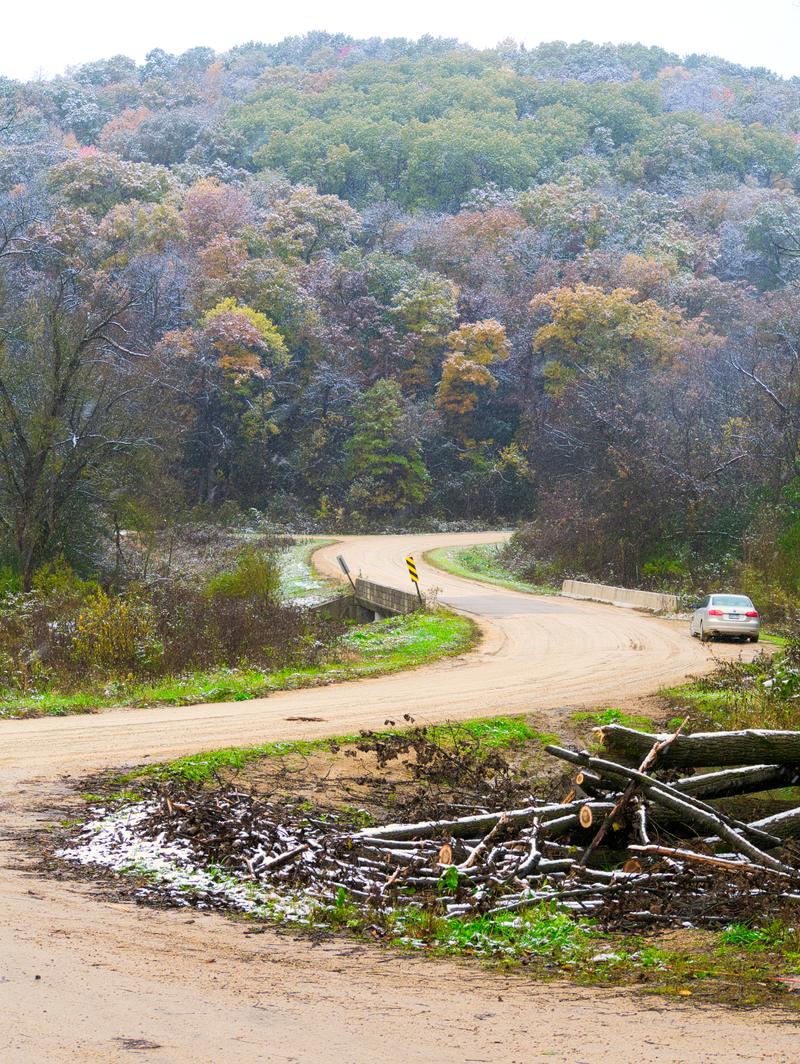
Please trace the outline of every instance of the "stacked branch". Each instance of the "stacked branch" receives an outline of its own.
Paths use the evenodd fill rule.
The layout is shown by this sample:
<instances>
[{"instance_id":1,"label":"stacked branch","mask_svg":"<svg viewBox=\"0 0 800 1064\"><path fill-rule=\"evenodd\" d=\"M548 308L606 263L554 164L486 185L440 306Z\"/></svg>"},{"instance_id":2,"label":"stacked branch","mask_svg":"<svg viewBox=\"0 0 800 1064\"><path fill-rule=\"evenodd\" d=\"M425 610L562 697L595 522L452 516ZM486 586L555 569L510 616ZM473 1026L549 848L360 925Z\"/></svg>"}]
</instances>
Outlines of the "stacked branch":
<instances>
[{"instance_id":1,"label":"stacked branch","mask_svg":"<svg viewBox=\"0 0 800 1064\"><path fill-rule=\"evenodd\" d=\"M347 830L329 818L310 816L304 807L273 803L233 786L188 789L169 782L157 787L145 831L189 843L198 859L263 884L299 888L321 903L333 903L343 890L357 903L386 909L405 905L433 906L446 915L501 912L554 900L576 913L592 913L609 926L672 925L717 926L758 914L781 913L800 902L800 872L790 841L800 837L800 807L748 820L733 816L720 801L800 783L800 733L757 731L696 735L651 735L616 726L603 729L604 757L551 745L546 750L575 769L564 802L533 801L516 808L477 811L468 815ZM688 769L716 763L727 767L695 774Z\"/></svg>"}]
</instances>

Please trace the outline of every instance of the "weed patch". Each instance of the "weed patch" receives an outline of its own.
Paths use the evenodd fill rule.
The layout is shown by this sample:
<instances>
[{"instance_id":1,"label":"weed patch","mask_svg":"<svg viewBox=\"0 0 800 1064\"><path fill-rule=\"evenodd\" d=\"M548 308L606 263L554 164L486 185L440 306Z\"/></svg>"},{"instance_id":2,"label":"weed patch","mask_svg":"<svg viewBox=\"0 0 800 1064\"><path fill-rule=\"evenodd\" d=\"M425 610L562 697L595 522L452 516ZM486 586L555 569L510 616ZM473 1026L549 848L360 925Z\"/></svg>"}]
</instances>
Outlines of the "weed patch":
<instances>
[{"instance_id":1,"label":"weed patch","mask_svg":"<svg viewBox=\"0 0 800 1064\"><path fill-rule=\"evenodd\" d=\"M653 724L653 718L644 715L628 714L619 709L611 707L606 709L597 711L581 711L572 714L571 719L576 725L589 725L596 727L612 724L619 724L627 728L648 730Z\"/></svg>"},{"instance_id":2,"label":"weed patch","mask_svg":"<svg viewBox=\"0 0 800 1064\"><path fill-rule=\"evenodd\" d=\"M245 665L177 673L152 682L137 681L133 678L103 682L88 682L87 689L76 692L66 691L53 687L27 692L5 688L0 705L0 717L80 714L112 706L188 705L209 702L236 701L264 697L276 691L318 686L339 681L394 672L428 664L442 657L458 655L470 649L477 639L477 628L466 618L442 610L387 619L347 631L327 645L315 639L308 649L314 663L304 664L302 659L285 667L269 670Z\"/></svg>"}]
</instances>

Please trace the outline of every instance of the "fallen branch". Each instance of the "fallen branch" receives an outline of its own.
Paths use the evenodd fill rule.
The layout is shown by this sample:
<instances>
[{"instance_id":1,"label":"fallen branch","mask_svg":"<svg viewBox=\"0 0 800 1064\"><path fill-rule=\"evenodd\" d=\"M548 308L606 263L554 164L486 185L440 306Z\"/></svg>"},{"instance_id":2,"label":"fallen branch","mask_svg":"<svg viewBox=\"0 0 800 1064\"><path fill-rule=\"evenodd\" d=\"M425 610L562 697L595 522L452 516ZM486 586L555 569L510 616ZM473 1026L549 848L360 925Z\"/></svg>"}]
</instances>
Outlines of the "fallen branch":
<instances>
[{"instance_id":1,"label":"fallen branch","mask_svg":"<svg viewBox=\"0 0 800 1064\"><path fill-rule=\"evenodd\" d=\"M660 803L679 813L684 813L687 808L708 814L731 827L740 833L751 836L761 842L772 846L780 844L781 839L768 833L759 826L742 822L729 817L713 807L660 780L654 780L641 771L630 768L584 753L576 755L557 746L547 746L546 751L560 758L569 752L570 758L579 757L582 763L591 767L601 774L613 778L634 780L649 797L656 799L660 796L669 795L676 801ZM697 821L697 817L689 816L690 822Z\"/></svg>"},{"instance_id":2,"label":"fallen branch","mask_svg":"<svg viewBox=\"0 0 800 1064\"><path fill-rule=\"evenodd\" d=\"M585 865L589 857L597 848L619 815L625 808L640 786L638 780L634 779L629 783L624 792L611 811L606 817L597 833L578 862L579 865ZM656 764L662 754L678 737L688 718L686 718L673 735L656 741L640 765L639 774L644 774Z\"/></svg>"},{"instance_id":3,"label":"fallen branch","mask_svg":"<svg viewBox=\"0 0 800 1064\"><path fill-rule=\"evenodd\" d=\"M736 861L678 848L655 845L640 845L630 844L628 849L635 852L668 857L680 860L686 860L734 871L741 872L768 874L788 879L797 878L797 874L793 876L788 872L745 861Z\"/></svg>"},{"instance_id":4,"label":"fallen branch","mask_svg":"<svg viewBox=\"0 0 800 1064\"><path fill-rule=\"evenodd\" d=\"M702 733L681 736L665 750L660 763L664 766L702 767L707 766L780 764L800 767L800 731L747 729L742 731ZM639 758L656 743L665 741L669 736L645 733L618 725L607 725L598 729L605 747L622 753L631 758Z\"/></svg>"},{"instance_id":5,"label":"fallen branch","mask_svg":"<svg viewBox=\"0 0 800 1064\"><path fill-rule=\"evenodd\" d=\"M748 766L695 775L682 778L672 784L674 789L697 798L723 798L793 785L800 781L800 772L787 765L773 765Z\"/></svg>"}]
</instances>

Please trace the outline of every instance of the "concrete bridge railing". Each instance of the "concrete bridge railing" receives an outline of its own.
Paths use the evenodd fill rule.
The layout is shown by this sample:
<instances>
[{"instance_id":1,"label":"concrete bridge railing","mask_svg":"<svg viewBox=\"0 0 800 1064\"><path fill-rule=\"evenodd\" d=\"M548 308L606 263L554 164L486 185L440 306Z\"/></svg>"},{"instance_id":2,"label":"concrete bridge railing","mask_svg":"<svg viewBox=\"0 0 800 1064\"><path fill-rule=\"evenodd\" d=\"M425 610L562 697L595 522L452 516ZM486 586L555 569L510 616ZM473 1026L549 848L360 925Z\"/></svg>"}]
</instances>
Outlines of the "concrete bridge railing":
<instances>
[{"instance_id":1,"label":"concrete bridge railing","mask_svg":"<svg viewBox=\"0 0 800 1064\"><path fill-rule=\"evenodd\" d=\"M423 607L417 595L359 578L355 582L355 593L338 596L314 607L318 612L335 617L344 617L361 621L369 621L385 617L412 613Z\"/></svg>"},{"instance_id":2,"label":"concrete bridge railing","mask_svg":"<svg viewBox=\"0 0 800 1064\"><path fill-rule=\"evenodd\" d=\"M420 609L421 603L418 595L358 578L355 583L355 597L358 604L366 608L375 610L385 615L409 614Z\"/></svg>"},{"instance_id":3,"label":"concrete bridge railing","mask_svg":"<svg viewBox=\"0 0 800 1064\"><path fill-rule=\"evenodd\" d=\"M674 613L678 611L678 597L671 594L651 592L573 580L564 580L561 594L566 597L602 602L616 605L661 612Z\"/></svg>"}]
</instances>

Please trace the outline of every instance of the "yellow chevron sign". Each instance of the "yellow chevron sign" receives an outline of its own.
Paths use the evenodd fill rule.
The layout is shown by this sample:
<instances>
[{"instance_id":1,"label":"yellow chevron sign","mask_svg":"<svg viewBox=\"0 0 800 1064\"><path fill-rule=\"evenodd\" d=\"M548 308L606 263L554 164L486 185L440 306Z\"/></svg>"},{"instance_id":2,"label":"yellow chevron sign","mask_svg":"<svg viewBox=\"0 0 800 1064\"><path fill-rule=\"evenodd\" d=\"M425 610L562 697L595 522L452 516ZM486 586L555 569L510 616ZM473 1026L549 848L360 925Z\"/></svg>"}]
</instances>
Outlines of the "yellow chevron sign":
<instances>
[{"instance_id":1,"label":"yellow chevron sign","mask_svg":"<svg viewBox=\"0 0 800 1064\"><path fill-rule=\"evenodd\" d=\"M419 583L419 578L415 562L413 556L407 556L405 560L408 568L410 577L413 582L418 585Z\"/></svg>"}]
</instances>

